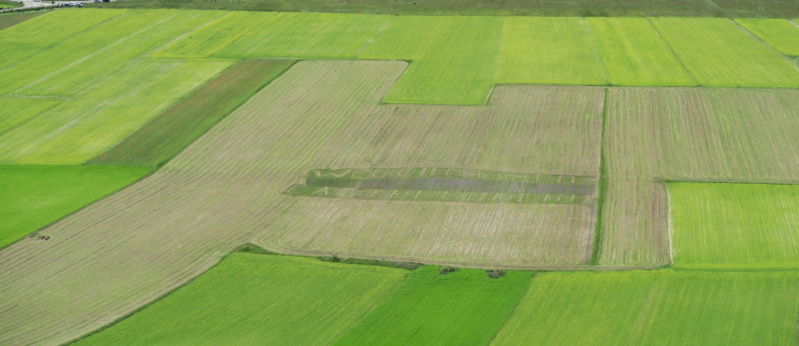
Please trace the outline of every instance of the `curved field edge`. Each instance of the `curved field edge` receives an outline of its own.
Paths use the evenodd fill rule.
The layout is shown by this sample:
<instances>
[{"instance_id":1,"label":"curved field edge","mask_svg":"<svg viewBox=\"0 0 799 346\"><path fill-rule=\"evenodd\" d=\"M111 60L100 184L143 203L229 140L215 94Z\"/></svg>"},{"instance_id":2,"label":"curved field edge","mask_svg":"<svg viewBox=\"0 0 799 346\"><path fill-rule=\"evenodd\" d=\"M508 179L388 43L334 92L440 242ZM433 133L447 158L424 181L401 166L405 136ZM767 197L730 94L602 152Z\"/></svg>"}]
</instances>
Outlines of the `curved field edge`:
<instances>
[{"instance_id":1,"label":"curved field edge","mask_svg":"<svg viewBox=\"0 0 799 346\"><path fill-rule=\"evenodd\" d=\"M141 179L152 170L148 167L123 167L51 166L29 165L0 165L0 198L3 202L0 206L0 249L4 248L27 235L43 228Z\"/></svg>"},{"instance_id":2,"label":"curved field edge","mask_svg":"<svg viewBox=\"0 0 799 346\"><path fill-rule=\"evenodd\" d=\"M295 60L243 60L236 63L213 79L170 107L106 152L86 162L91 165L129 165L160 166L183 150L261 89L284 72L296 62Z\"/></svg>"}]
</instances>

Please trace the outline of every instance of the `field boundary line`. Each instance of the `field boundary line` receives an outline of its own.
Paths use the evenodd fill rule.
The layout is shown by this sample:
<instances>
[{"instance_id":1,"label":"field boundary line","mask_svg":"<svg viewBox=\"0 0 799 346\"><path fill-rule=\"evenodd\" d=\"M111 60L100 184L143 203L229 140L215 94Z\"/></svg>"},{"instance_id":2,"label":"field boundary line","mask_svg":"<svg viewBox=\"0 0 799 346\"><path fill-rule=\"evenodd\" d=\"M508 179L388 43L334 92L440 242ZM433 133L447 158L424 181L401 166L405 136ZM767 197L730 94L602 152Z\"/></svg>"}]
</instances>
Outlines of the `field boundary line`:
<instances>
[{"instance_id":1,"label":"field boundary line","mask_svg":"<svg viewBox=\"0 0 799 346\"><path fill-rule=\"evenodd\" d=\"M791 19L787 19L787 21L798 28L799 28L799 24L793 20Z\"/></svg>"},{"instance_id":2,"label":"field boundary line","mask_svg":"<svg viewBox=\"0 0 799 346\"><path fill-rule=\"evenodd\" d=\"M392 16L392 20L387 23L366 41L362 47L355 51L354 58L358 59L363 52L365 50L385 31L392 26L398 20L399 16Z\"/></svg>"},{"instance_id":3,"label":"field boundary line","mask_svg":"<svg viewBox=\"0 0 799 346\"><path fill-rule=\"evenodd\" d=\"M10 243L0 246L0 251L26 239L31 236L44 230L79 212L128 188L136 184L153 175L156 171L155 169L151 169L150 171L136 180L118 189L113 191L108 194L81 207L41 227ZM41 165L44 166L82 166L80 165ZM8 164L5 166L21 166L23 165L12 164ZM143 167L141 166L115 166L118 167ZM105 166L108 167L116 167L114 166Z\"/></svg>"},{"instance_id":4,"label":"field boundary line","mask_svg":"<svg viewBox=\"0 0 799 346\"><path fill-rule=\"evenodd\" d=\"M360 259L377 260L393 262L408 262L421 263L425 265L435 265L487 270L496 269L530 271L612 271L639 270L651 270L662 269L668 267L664 265L617 266L577 264L564 264L512 265L483 263L459 261L441 261L410 257L398 256L381 256L335 251L311 250L306 250L289 247L284 247L271 243L268 244L260 239L253 239L250 242L263 248L269 251L285 255L322 257L335 255L341 257Z\"/></svg>"},{"instance_id":5,"label":"field boundary line","mask_svg":"<svg viewBox=\"0 0 799 346\"><path fill-rule=\"evenodd\" d=\"M533 273L528 281L528 285L524 293L518 301L516 305L500 327L496 331L491 339L488 343L490 346L496 338L500 333L506 326L508 322L513 318L517 311L522 301L529 291L537 277L538 273Z\"/></svg>"},{"instance_id":6,"label":"field boundary line","mask_svg":"<svg viewBox=\"0 0 799 346\"><path fill-rule=\"evenodd\" d=\"M34 54L2 69L0 69L0 73L16 66L19 64L23 63L27 60L40 54L43 52L52 48L59 44L70 41L83 34L98 27L116 19L123 16L135 11L130 9L125 9L125 12L99 23L77 32L61 41L52 44L43 48Z\"/></svg>"},{"instance_id":7,"label":"field boundary line","mask_svg":"<svg viewBox=\"0 0 799 346\"><path fill-rule=\"evenodd\" d=\"M768 50L777 55L787 62L799 72L799 64L789 57L770 45L764 41L758 36L747 29L736 21L731 19L726 19L733 24L732 25L736 27L740 30L746 35L767 48Z\"/></svg>"},{"instance_id":8,"label":"field boundary line","mask_svg":"<svg viewBox=\"0 0 799 346\"><path fill-rule=\"evenodd\" d=\"M597 265L599 260L600 245L603 225L602 226L605 194L606 186L606 177L607 175L605 157L605 130L608 104L609 94L609 88L604 88L603 106L601 115L599 155L599 169L597 181L597 197L595 207L596 208L593 243L590 261L590 265Z\"/></svg>"},{"instance_id":9,"label":"field boundary line","mask_svg":"<svg viewBox=\"0 0 799 346\"><path fill-rule=\"evenodd\" d=\"M664 182L659 182L656 184L661 184L666 191L667 203L666 207L667 211L667 216L666 220L667 224L667 233L669 264L672 265L674 264L673 236L673 225L671 205L671 199L670 192L668 188L668 184Z\"/></svg>"},{"instance_id":10,"label":"field boundary line","mask_svg":"<svg viewBox=\"0 0 799 346\"><path fill-rule=\"evenodd\" d=\"M186 282L175 287L165 292L161 295L129 312L110 322L92 331L64 343L61 345L71 345L109 328L141 311L162 300L171 294L191 283L217 266L223 261L224 261L231 252L222 257L213 265L191 278Z\"/></svg>"},{"instance_id":11,"label":"field boundary line","mask_svg":"<svg viewBox=\"0 0 799 346\"><path fill-rule=\"evenodd\" d=\"M598 64L603 75L603 79L605 80L605 85L611 85L609 80L608 80L604 65L603 64L597 50L589 29L585 22L585 17L580 17L581 23L587 36L596 60Z\"/></svg>"},{"instance_id":12,"label":"field boundary line","mask_svg":"<svg viewBox=\"0 0 799 346\"><path fill-rule=\"evenodd\" d=\"M662 35L653 24L650 17L644 17L652 30L656 33L658 37L668 49L671 54L679 64L683 70L695 83L695 87L703 87L696 78L687 67L682 60L676 53L670 43L665 40Z\"/></svg>"}]
</instances>

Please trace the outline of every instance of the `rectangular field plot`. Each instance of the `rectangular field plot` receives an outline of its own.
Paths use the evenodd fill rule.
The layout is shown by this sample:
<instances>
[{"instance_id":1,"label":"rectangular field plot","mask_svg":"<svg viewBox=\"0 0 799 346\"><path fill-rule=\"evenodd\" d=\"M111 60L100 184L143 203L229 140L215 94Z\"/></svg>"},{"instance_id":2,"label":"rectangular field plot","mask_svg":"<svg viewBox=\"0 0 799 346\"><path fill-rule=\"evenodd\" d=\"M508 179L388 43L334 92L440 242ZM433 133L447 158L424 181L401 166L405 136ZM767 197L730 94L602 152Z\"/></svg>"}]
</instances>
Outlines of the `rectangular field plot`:
<instances>
[{"instance_id":1,"label":"rectangular field plot","mask_svg":"<svg viewBox=\"0 0 799 346\"><path fill-rule=\"evenodd\" d=\"M588 34L581 18L546 18L524 17L504 17L494 82L498 84L554 84L577 85L603 85L607 82Z\"/></svg>"},{"instance_id":2,"label":"rectangular field plot","mask_svg":"<svg viewBox=\"0 0 799 346\"><path fill-rule=\"evenodd\" d=\"M515 345L531 343L550 345L617 345L622 344L645 345L661 344L670 345L720 345L741 344L775 345L794 344L797 337L796 318L799 297L796 293L799 276L793 272L750 273L743 272L729 273L661 271L541 273L534 277L530 288L509 320L493 341L492 345Z\"/></svg>"},{"instance_id":3,"label":"rectangular field plot","mask_svg":"<svg viewBox=\"0 0 799 346\"><path fill-rule=\"evenodd\" d=\"M794 88L799 87L799 68L761 42L727 19L713 18L651 18L650 20L692 75L701 86L720 87L771 87Z\"/></svg>"},{"instance_id":4,"label":"rectangular field plot","mask_svg":"<svg viewBox=\"0 0 799 346\"><path fill-rule=\"evenodd\" d=\"M101 345L116 344L139 345L166 344L279 344L310 345L329 344L382 301L403 278L407 271L399 269L371 266L337 264L306 258L261 255L234 254L209 271L187 285L154 304L109 328L80 341L75 345Z\"/></svg>"},{"instance_id":5,"label":"rectangular field plot","mask_svg":"<svg viewBox=\"0 0 799 346\"><path fill-rule=\"evenodd\" d=\"M124 187L142 177L150 171L150 167L109 167L17 165L0 165L0 201L4 201L0 206L0 249L28 234L97 200Z\"/></svg>"},{"instance_id":6,"label":"rectangular field plot","mask_svg":"<svg viewBox=\"0 0 799 346\"><path fill-rule=\"evenodd\" d=\"M785 55L799 56L799 28L793 23L787 20L781 19L774 19L752 18L750 19L736 19L735 21L767 43Z\"/></svg>"},{"instance_id":7,"label":"rectangular field plot","mask_svg":"<svg viewBox=\"0 0 799 346\"><path fill-rule=\"evenodd\" d=\"M425 266L415 270L373 310L338 339L334 345L486 345L503 325L527 290L531 281L529 272L508 272L503 278L489 278L484 270L461 269L445 274L440 273L441 268L436 266Z\"/></svg>"},{"instance_id":8,"label":"rectangular field plot","mask_svg":"<svg viewBox=\"0 0 799 346\"><path fill-rule=\"evenodd\" d=\"M604 206L600 264L638 263L669 263L667 195L665 185L657 181L769 182L776 183L799 183L796 173L799 169L799 161L792 159L799 150L799 143L795 140L799 125L799 91L787 90L671 88L610 88L606 113L605 154L608 182Z\"/></svg>"},{"instance_id":9,"label":"rectangular field plot","mask_svg":"<svg viewBox=\"0 0 799 346\"><path fill-rule=\"evenodd\" d=\"M301 58L355 58L359 52L375 34L394 20L393 16L310 13L278 13L251 27L239 37L218 51L212 56L229 58L276 57Z\"/></svg>"},{"instance_id":10,"label":"rectangular field plot","mask_svg":"<svg viewBox=\"0 0 799 346\"><path fill-rule=\"evenodd\" d=\"M739 269L744 268L799 268L799 185L736 184L669 183L668 187L674 262L674 267Z\"/></svg>"},{"instance_id":11,"label":"rectangular field plot","mask_svg":"<svg viewBox=\"0 0 799 346\"><path fill-rule=\"evenodd\" d=\"M607 77L609 84L623 86L691 86L696 85L696 81L691 77L651 25L646 18L605 18L595 17L584 19Z\"/></svg>"}]
</instances>

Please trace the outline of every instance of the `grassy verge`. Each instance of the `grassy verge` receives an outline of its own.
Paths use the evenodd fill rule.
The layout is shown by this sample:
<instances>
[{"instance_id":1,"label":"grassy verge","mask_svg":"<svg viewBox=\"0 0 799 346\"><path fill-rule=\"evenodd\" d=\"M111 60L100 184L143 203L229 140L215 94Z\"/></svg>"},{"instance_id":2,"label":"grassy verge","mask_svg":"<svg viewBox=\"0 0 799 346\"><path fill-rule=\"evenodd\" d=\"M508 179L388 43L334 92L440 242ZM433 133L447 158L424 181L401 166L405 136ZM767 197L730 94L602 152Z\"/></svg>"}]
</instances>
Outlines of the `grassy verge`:
<instances>
[{"instance_id":1,"label":"grassy verge","mask_svg":"<svg viewBox=\"0 0 799 346\"><path fill-rule=\"evenodd\" d=\"M250 97L292 65L295 60L246 60L237 63L208 83L168 109L108 151L89 161L88 164L97 165L127 165L158 166L171 159L244 102Z\"/></svg>"}]
</instances>

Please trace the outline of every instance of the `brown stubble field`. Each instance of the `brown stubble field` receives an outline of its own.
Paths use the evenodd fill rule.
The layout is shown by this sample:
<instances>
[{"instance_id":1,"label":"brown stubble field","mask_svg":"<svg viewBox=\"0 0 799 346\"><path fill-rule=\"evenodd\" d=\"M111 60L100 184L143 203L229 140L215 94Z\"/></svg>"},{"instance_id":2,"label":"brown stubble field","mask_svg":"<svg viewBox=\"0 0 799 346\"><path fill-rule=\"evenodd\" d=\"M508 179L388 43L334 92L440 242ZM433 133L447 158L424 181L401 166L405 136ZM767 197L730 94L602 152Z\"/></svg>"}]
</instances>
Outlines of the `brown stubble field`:
<instances>
[{"instance_id":1,"label":"brown stubble field","mask_svg":"<svg viewBox=\"0 0 799 346\"><path fill-rule=\"evenodd\" d=\"M489 107L393 105L379 105L379 101L407 65L403 62L310 61L298 63L152 176L67 218L47 229L51 242L20 241L0 252L0 296L14 305L1 306L0 344L63 343L111 322L188 281L209 268L234 247L250 240L286 252L315 252L489 267L567 266L586 263L591 257L595 207L580 205L527 204L477 204L442 202L347 200L289 196L280 193L291 184L301 183L309 171L322 168L417 167L429 166L519 172L597 176L603 92L602 88L497 87Z\"/></svg>"},{"instance_id":2,"label":"brown stubble field","mask_svg":"<svg viewBox=\"0 0 799 346\"><path fill-rule=\"evenodd\" d=\"M663 181L799 183L799 142L795 139L799 130L799 90L668 88L610 88L608 99L605 134L605 156L608 181L602 221L602 235L599 254L599 265L667 265L670 261L667 192Z\"/></svg>"}]
</instances>

